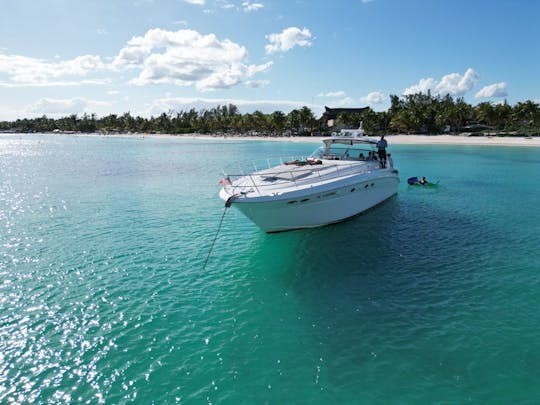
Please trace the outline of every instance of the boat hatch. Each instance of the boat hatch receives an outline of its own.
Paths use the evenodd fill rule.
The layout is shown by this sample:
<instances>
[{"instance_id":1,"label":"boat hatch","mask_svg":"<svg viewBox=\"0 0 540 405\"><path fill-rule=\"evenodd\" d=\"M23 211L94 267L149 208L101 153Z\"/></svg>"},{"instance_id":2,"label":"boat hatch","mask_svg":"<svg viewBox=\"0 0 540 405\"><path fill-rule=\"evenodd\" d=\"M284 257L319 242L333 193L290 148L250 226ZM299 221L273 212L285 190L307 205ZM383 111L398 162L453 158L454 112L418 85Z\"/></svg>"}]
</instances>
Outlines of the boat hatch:
<instances>
[{"instance_id":1,"label":"boat hatch","mask_svg":"<svg viewBox=\"0 0 540 405\"><path fill-rule=\"evenodd\" d=\"M314 173L311 171L303 171L303 172L296 174L292 172L288 172L281 174L283 175L262 176L263 181L272 183L280 180L283 181L296 181L305 178L309 176Z\"/></svg>"}]
</instances>

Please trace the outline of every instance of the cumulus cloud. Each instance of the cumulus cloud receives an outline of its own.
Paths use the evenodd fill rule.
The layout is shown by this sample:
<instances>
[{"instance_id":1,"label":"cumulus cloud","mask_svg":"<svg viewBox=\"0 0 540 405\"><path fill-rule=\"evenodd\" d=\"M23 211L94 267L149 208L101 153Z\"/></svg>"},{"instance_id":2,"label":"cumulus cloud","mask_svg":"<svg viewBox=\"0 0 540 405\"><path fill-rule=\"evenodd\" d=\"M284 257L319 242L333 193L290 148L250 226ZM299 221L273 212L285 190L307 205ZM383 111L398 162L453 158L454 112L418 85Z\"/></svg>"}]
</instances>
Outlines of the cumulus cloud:
<instances>
[{"instance_id":1,"label":"cumulus cloud","mask_svg":"<svg viewBox=\"0 0 540 405\"><path fill-rule=\"evenodd\" d=\"M346 96L346 94L345 92L340 90L341 91L336 91L324 93L320 93L319 92L318 97L326 97L333 98L337 97L337 98Z\"/></svg>"},{"instance_id":2,"label":"cumulus cloud","mask_svg":"<svg viewBox=\"0 0 540 405\"><path fill-rule=\"evenodd\" d=\"M265 48L267 53L269 54L280 51L285 52L296 46L305 47L311 46L312 35L309 29L305 28L301 29L297 27L290 27L285 29L280 33L275 33L267 35L266 37L270 43Z\"/></svg>"},{"instance_id":3,"label":"cumulus cloud","mask_svg":"<svg viewBox=\"0 0 540 405\"><path fill-rule=\"evenodd\" d=\"M258 88L265 87L271 82L268 80L249 80L245 82L245 84L246 86L252 88Z\"/></svg>"},{"instance_id":4,"label":"cumulus cloud","mask_svg":"<svg viewBox=\"0 0 540 405\"><path fill-rule=\"evenodd\" d=\"M437 84L436 80L432 78L426 78L422 79L416 84L404 90L403 95L421 93L426 93L429 91L433 91Z\"/></svg>"},{"instance_id":5,"label":"cumulus cloud","mask_svg":"<svg viewBox=\"0 0 540 405\"><path fill-rule=\"evenodd\" d=\"M361 102L362 102L369 105L374 105L381 104L386 100L386 96L383 93L379 92L372 92L367 95L368 96L361 97Z\"/></svg>"},{"instance_id":6,"label":"cumulus cloud","mask_svg":"<svg viewBox=\"0 0 540 405\"><path fill-rule=\"evenodd\" d=\"M332 107L342 107L355 106L358 104L357 100L353 99L352 97L346 96L341 98L333 100L331 102Z\"/></svg>"},{"instance_id":7,"label":"cumulus cloud","mask_svg":"<svg viewBox=\"0 0 540 405\"><path fill-rule=\"evenodd\" d=\"M70 60L49 62L45 60L16 55L6 55L0 54L0 74L6 75L9 81L2 85L23 86L36 86L72 84L98 84L100 81L81 82L73 81L73 78L80 78L85 77L90 74L105 70L107 68L99 56L91 55L80 56Z\"/></svg>"},{"instance_id":8,"label":"cumulus cloud","mask_svg":"<svg viewBox=\"0 0 540 405\"><path fill-rule=\"evenodd\" d=\"M193 85L200 90L209 90L221 88L229 88L247 80L256 74L265 71L271 66L272 62L260 65L247 65L247 52L245 48L227 39L220 40L213 34L203 35L193 30L166 31L159 29L151 29L143 36L133 37L119 53L112 64L120 68L131 68L140 69L140 74L130 82L137 85L156 84L173 84L181 86L189 86Z\"/></svg>"},{"instance_id":9,"label":"cumulus cloud","mask_svg":"<svg viewBox=\"0 0 540 405\"><path fill-rule=\"evenodd\" d=\"M243 11L248 12L252 11L256 11L264 7L264 5L260 3L251 3L247 1L246 1L242 3L242 5Z\"/></svg>"},{"instance_id":10,"label":"cumulus cloud","mask_svg":"<svg viewBox=\"0 0 540 405\"><path fill-rule=\"evenodd\" d=\"M463 75L456 73L451 73L443 76L439 82L433 78L426 78L422 79L416 84L406 89L402 94L426 93L430 91L435 94L442 95L461 96L472 89L477 83L479 76L471 67Z\"/></svg>"},{"instance_id":11,"label":"cumulus cloud","mask_svg":"<svg viewBox=\"0 0 540 405\"><path fill-rule=\"evenodd\" d=\"M453 96L460 96L464 94L473 88L476 84L478 80L479 76L472 68L468 68L463 76L457 73L452 73L447 75L443 77L435 89L437 94L446 95L444 94L449 94Z\"/></svg>"},{"instance_id":12,"label":"cumulus cloud","mask_svg":"<svg viewBox=\"0 0 540 405\"><path fill-rule=\"evenodd\" d=\"M487 86L486 86L476 93L475 98L491 98L495 97L498 98L507 97L508 94L506 89L507 85L504 81L499 83L497 83Z\"/></svg>"},{"instance_id":13,"label":"cumulus cloud","mask_svg":"<svg viewBox=\"0 0 540 405\"><path fill-rule=\"evenodd\" d=\"M65 99L42 98L32 105L27 110L28 113L38 115L61 115L80 114L86 112L93 112L99 107L109 106L109 103L102 102L76 97L77 98Z\"/></svg>"}]
</instances>

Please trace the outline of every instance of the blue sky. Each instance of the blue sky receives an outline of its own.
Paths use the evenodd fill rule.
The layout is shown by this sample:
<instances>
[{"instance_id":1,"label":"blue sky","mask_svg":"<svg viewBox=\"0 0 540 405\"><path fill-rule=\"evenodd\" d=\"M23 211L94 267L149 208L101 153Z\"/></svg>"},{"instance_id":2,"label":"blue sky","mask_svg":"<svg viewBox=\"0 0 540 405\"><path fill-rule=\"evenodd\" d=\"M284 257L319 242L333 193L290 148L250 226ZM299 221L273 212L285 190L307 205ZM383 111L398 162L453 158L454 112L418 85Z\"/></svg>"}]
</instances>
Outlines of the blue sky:
<instances>
[{"instance_id":1,"label":"blue sky","mask_svg":"<svg viewBox=\"0 0 540 405\"><path fill-rule=\"evenodd\" d=\"M268 113L279 109L285 112L307 105L318 115L328 106L358 107L371 106L376 112L389 108L389 96L422 91L462 98L474 105L484 101L516 103L527 100L540 101L540 0L349 0L252 0L0 0L0 120L46 115L52 117L83 113L110 114L156 115L173 110L201 109L229 103L237 105L243 113L258 110Z\"/></svg>"}]
</instances>

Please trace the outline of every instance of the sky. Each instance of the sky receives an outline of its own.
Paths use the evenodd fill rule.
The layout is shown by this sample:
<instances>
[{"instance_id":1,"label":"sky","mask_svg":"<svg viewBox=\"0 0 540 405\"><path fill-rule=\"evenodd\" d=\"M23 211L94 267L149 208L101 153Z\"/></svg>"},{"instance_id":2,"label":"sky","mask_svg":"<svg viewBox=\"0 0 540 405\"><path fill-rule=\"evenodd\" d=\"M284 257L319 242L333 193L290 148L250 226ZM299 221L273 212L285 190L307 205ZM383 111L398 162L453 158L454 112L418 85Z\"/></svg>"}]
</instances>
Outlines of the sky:
<instances>
[{"instance_id":1,"label":"sky","mask_svg":"<svg viewBox=\"0 0 540 405\"><path fill-rule=\"evenodd\" d=\"M403 95L420 92L464 98L472 106L484 102L515 104L529 99L540 104L540 0L114 0L0 0L0 120L91 113L101 116L126 113L150 117L173 111L201 110L232 103L243 113L284 111L307 106L319 117L325 106L355 108L369 106L378 112L389 109L391 95Z\"/></svg>"}]
</instances>

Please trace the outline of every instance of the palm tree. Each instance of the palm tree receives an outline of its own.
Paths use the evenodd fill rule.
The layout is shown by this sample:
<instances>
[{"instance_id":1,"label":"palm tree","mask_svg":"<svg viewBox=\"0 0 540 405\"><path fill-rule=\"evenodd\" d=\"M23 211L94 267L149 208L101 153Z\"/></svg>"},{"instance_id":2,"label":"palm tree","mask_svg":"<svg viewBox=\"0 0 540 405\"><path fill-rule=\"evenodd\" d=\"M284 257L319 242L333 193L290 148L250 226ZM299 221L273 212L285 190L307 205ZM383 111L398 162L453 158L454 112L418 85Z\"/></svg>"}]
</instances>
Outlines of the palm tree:
<instances>
[{"instance_id":1,"label":"palm tree","mask_svg":"<svg viewBox=\"0 0 540 405\"><path fill-rule=\"evenodd\" d=\"M534 125L540 115L539 105L531 100L528 100L524 102L519 102L514 106L512 116L513 114L513 120L518 126L521 125L530 126Z\"/></svg>"},{"instance_id":2,"label":"palm tree","mask_svg":"<svg viewBox=\"0 0 540 405\"><path fill-rule=\"evenodd\" d=\"M494 107L495 125L500 129L507 129L510 123L510 118L512 114L512 109L505 101L503 104L499 104Z\"/></svg>"},{"instance_id":3,"label":"palm tree","mask_svg":"<svg viewBox=\"0 0 540 405\"><path fill-rule=\"evenodd\" d=\"M313 113L311 109L306 106L304 106L299 112L299 118L300 124L302 128L302 133L305 134L306 130L306 128L311 135L312 131L316 124L316 120Z\"/></svg>"},{"instance_id":4,"label":"palm tree","mask_svg":"<svg viewBox=\"0 0 540 405\"><path fill-rule=\"evenodd\" d=\"M475 107L476 118L478 122L486 125L494 126L496 117L495 116L495 111L493 105L489 102L482 102Z\"/></svg>"},{"instance_id":5,"label":"palm tree","mask_svg":"<svg viewBox=\"0 0 540 405\"><path fill-rule=\"evenodd\" d=\"M296 134L299 132L300 126L300 111L296 109L292 109L287 116L287 125L291 133L292 134Z\"/></svg>"},{"instance_id":6,"label":"palm tree","mask_svg":"<svg viewBox=\"0 0 540 405\"><path fill-rule=\"evenodd\" d=\"M281 136L286 126L286 118L285 114L281 111L274 111L270 116L270 125L273 131Z\"/></svg>"}]
</instances>

